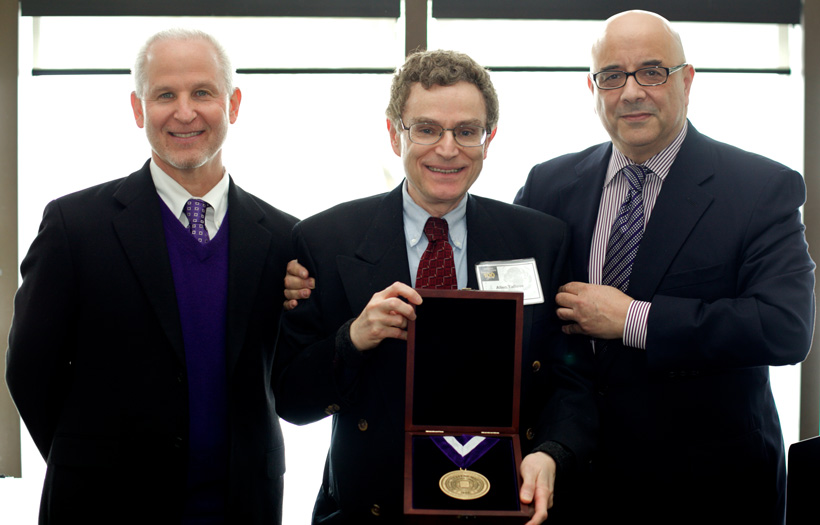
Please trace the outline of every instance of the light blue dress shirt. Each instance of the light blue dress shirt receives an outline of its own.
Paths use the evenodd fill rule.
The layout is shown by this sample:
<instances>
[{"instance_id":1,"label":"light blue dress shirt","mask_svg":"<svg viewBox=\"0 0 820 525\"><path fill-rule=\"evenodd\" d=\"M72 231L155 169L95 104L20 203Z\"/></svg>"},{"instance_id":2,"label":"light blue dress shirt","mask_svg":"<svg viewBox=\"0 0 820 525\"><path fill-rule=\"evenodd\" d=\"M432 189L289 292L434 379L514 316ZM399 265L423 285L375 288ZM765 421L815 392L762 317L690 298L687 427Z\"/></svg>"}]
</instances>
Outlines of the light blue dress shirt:
<instances>
[{"instance_id":1,"label":"light blue dress shirt","mask_svg":"<svg viewBox=\"0 0 820 525\"><path fill-rule=\"evenodd\" d=\"M425 225L430 214L413 201L407 190L407 181L405 180L402 186L403 202L403 219L409 266L411 277L411 285L415 287L416 276L421 258L428 245L428 240L423 231ZM466 251L467 237L466 210L468 195L466 193L457 206L443 217L448 222L449 240L453 250L458 289L467 288L468 274Z\"/></svg>"}]
</instances>

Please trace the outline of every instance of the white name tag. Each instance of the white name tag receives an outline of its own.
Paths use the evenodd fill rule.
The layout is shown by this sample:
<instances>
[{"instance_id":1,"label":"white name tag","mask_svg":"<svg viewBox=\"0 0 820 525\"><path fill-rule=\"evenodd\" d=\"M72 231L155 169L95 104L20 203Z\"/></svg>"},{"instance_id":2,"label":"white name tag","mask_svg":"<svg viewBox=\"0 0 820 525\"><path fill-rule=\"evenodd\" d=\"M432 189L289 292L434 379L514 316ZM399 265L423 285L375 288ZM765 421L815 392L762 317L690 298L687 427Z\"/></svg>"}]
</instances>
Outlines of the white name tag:
<instances>
[{"instance_id":1,"label":"white name tag","mask_svg":"<svg viewBox=\"0 0 820 525\"><path fill-rule=\"evenodd\" d=\"M524 296L523 305L539 304L545 302L536 264L534 258L504 261L493 261L481 262L476 265L477 278L480 290L489 291L523 292Z\"/></svg>"}]
</instances>

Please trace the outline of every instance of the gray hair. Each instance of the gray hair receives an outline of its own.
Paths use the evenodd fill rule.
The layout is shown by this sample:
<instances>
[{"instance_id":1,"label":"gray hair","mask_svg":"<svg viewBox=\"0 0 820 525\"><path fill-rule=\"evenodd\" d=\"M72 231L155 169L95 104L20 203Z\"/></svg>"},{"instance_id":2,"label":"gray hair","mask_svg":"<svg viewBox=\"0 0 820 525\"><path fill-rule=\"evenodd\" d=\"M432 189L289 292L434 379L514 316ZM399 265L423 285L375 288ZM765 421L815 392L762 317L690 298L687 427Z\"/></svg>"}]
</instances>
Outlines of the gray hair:
<instances>
[{"instance_id":1,"label":"gray hair","mask_svg":"<svg viewBox=\"0 0 820 525\"><path fill-rule=\"evenodd\" d=\"M154 43L165 41L185 41L202 40L212 45L221 70L225 87L229 97L233 90L233 71L230 59L225 49L215 37L203 31L195 29L175 28L159 32L150 37L140 49L137 55L133 71L135 86L135 91L137 98L142 99L146 89L148 81L145 67L149 50Z\"/></svg>"}]
</instances>

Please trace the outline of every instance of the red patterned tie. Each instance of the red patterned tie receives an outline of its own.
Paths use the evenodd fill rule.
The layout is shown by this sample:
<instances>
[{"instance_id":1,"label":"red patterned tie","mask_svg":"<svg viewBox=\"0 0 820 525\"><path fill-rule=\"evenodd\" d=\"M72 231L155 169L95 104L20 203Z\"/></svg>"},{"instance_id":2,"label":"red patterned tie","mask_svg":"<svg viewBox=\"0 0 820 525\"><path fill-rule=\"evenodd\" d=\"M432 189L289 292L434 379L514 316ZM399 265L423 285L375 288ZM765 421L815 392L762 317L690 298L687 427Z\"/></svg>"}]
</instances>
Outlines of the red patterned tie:
<instances>
[{"instance_id":1,"label":"red patterned tie","mask_svg":"<svg viewBox=\"0 0 820 525\"><path fill-rule=\"evenodd\" d=\"M425 224L424 232L428 239L428 245L421 258L418 269L415 287L422 288L457 289L457 282L452 248L448 241L448 223L443 219L430 217Z\"/></svg>"}]
</instances>

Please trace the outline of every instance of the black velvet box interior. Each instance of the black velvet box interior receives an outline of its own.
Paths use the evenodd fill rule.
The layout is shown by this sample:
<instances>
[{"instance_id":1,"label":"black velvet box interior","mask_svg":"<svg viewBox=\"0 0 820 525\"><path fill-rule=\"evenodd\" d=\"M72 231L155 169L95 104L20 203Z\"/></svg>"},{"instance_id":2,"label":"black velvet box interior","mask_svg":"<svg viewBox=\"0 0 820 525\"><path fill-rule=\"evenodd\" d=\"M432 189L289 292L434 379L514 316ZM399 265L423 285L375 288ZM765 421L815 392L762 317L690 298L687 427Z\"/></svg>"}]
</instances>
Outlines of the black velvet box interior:
<instances>
[{"instance_id":1,"label":"black velvet box interior","mask_svg":"<svg viewBox=\"0 0 820 525\"><path fill-rule=\"evenodd\" d=\"M433 442L430 435L413 435L412 440L413 470L411 478L413 482L413 507L419 509L449 509L466 511L483 510L519 510L518 483L515 454L512 439L508 436L500 437L498 443L467 469L483 474L490 482L490 491L483 497L473 500L459 500L446 495L439 487L439 479L445 474L458 469Z\"/></svg>"},{"instance_id":2,"label":"black velvet box interior","mask_svg":"<svg viewBox=\"0 0 820 525\"><path fill-rule=\"evenodd\" d=\"M518 497L520 485L518 470L521 460L518 425L523 309L523 294L502 292L419 290L424 302L416 308L417 319L408 326L405 470L405 513L416 522L441 522L443 518L474 516L485 522L494 518L528 517L533 512L530 507L521 505ZM481 435L499 439L495 445L466 469L482 474L490 481L490 490L485 496L471 500L460 500L447 495L439 488L439 480L445 474L459 469L431 440L433 435Z\"/></svg>"}]
</instances>

